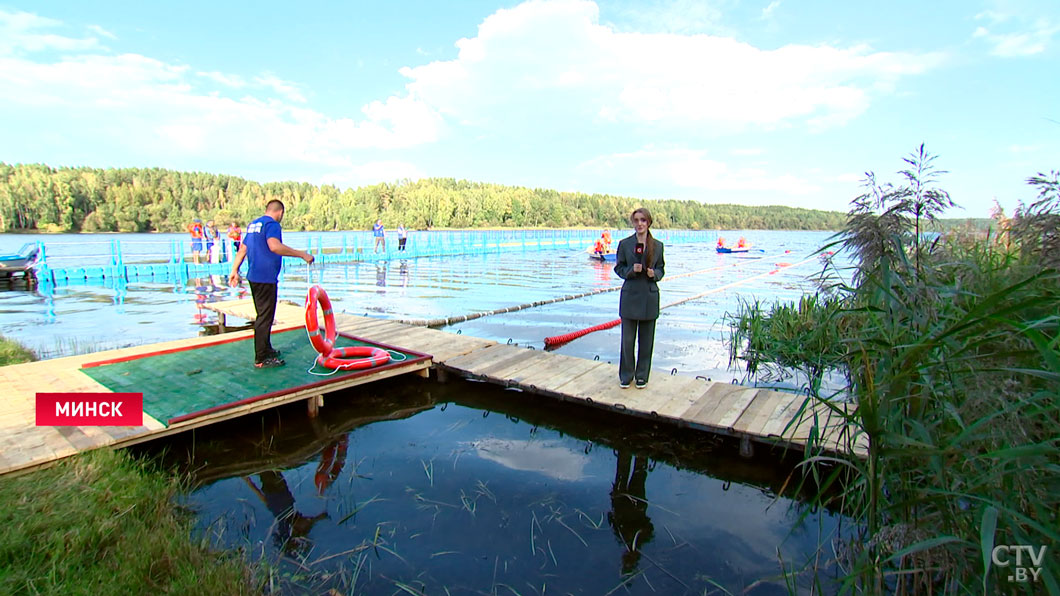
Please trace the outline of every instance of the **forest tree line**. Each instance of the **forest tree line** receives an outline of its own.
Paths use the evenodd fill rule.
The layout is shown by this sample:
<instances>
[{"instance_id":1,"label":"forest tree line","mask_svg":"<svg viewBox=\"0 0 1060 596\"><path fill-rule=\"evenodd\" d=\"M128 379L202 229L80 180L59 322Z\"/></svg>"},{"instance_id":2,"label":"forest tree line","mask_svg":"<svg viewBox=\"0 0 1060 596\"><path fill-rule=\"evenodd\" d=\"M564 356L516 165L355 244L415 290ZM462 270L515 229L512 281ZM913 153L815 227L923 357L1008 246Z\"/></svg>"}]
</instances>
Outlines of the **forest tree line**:
<instances>
[{"instance_id":1,"label":"forest tree line","mask_svg":"<svg viewBox=\"0 0 1060 596\"><path fill-rule=\"evenodd\" d=\"M776 206L764 207L671 200L640 200L635 198L518 187L443 178L409 180L341 190L334 186L294 182L259 183L232 176L151 168L54 168L39 164L0 164L0 232L32 231L53 232L183 232L192 219L215 220L222 229L232 220L242 225L261 215L266 201L277 198L286 204L285 229L322 231L367 229L379 218L388 228L403 224L411 229L502 227L522 228L625 227L631 210L642 205L651 209L656 227L683 229L742 229L837 230L845 223L845 213Z\"/></svg>"}]
</instances>

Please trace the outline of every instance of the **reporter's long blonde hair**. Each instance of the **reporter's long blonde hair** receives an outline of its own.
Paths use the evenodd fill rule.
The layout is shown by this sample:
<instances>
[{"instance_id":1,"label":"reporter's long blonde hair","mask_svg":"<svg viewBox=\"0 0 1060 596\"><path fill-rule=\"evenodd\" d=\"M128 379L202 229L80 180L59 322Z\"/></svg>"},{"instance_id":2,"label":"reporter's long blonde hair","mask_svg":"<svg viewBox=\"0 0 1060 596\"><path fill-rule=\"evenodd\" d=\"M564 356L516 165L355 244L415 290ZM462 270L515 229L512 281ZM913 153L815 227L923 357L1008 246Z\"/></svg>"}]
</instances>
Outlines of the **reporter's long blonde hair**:
<instances>
[{"instance_id":1,"label":"reporter's long blonde hair","mask_svg":"<svg viewBox=\"0 0 1060 596\"><path fill-rule=\"evenodd\" d=\"M653 219L648 209L644 207L639 207L632 212L630 216L630 223L632 224L633 218L639 213L645 217L648 223L648 228L646 232L645 253L644 265L646 268L652 266L654 254L654 240L650 228L653 222Z\"/></svg>"}]
</instances>

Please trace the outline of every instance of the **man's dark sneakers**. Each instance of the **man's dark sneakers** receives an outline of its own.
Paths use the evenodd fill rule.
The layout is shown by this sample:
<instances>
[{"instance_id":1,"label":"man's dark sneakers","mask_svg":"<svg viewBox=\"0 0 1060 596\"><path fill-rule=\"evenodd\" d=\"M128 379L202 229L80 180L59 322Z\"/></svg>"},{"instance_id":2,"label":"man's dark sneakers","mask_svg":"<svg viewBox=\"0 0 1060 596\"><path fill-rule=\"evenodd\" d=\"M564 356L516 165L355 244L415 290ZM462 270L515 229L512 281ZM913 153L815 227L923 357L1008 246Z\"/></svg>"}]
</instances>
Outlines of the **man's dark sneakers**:
<instances>
[{"instance_id":1,"label":"man's dark sneakers","mask_svg":"<svg viewBox=\"0 0 1060 596\"><path fill-rule=\"evenodd\" d=\"M645 380L637 380L635 383L636 388L639 389L644 389L647 385L647 381Z\"/></svg>"},{"instance_id":2,"label":"man's dark sneakers","mask_svg":"<svg viewBox=\"0 0 1060 596\"><path fill-rule=\"evenodd\" d=\"M285 361L279 358L275 357L267 357L264 361L255 363L255 368L263 369L266 368L273 368L280 367L285 365Z\"/></svg>"},{"instance_id":3,"label":"man's dark sneakers","mask_svg":"<svg viewBox=\"0 0 1060 596\"><path fill-rule=\"evenodd\" d=\"M268 357L279 359L282 354L280 350L272 349L271 348L268 354Z\"/></svg>"}]
</instances>

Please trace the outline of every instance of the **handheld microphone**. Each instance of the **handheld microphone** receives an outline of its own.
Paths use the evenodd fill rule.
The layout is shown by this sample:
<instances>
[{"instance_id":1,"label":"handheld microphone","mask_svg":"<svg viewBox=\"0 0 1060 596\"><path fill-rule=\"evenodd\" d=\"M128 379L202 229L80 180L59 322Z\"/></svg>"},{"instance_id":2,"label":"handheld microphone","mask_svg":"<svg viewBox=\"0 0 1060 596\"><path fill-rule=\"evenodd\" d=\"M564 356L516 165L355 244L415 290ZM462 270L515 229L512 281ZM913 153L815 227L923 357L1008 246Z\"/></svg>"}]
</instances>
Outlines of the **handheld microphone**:
<instances>
[{"instance_id":1,"label":"handheld microphone","mask_svg":"<svg viewBox=\"0 0 1060 596\"><path fill-rule=\"evenodd\" d=\"M636 245L635 252L638 262L643 265L644 257L644 243L638 242Z\"/></svg>"}]
</instances>

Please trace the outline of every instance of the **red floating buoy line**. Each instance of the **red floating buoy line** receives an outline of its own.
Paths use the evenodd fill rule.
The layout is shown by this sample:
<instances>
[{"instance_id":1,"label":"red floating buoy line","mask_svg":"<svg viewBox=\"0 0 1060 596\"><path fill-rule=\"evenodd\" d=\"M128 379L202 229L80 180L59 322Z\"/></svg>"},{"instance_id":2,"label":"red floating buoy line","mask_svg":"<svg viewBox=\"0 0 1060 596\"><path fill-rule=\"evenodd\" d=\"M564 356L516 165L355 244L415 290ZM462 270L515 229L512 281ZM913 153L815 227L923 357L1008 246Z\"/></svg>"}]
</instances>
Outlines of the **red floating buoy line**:
<instances>
[{"instance_id":1,"label":"red floating buoy line","mask_svg":"<svg viewBox=\"0 0 1060 596\"><path fill-rule=\"evenodd\" d=\"M702 298L708 295L726 290L769 275L774 275L782 269L792 268L816 260L817 257L811 257L794 264L786 263L776 263L777 268L767 272L711 289L696 295L684 298L660 307L661 310ZM621 323L621 318L612 321L565 334L544 338L545 346L554 346L568 342L593 332L614 327ZM680 274L685 277L690 274Z\"/></svg>"}]
</instances>

